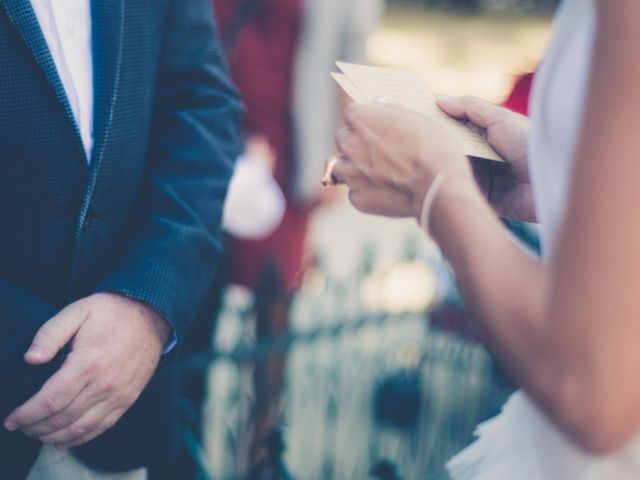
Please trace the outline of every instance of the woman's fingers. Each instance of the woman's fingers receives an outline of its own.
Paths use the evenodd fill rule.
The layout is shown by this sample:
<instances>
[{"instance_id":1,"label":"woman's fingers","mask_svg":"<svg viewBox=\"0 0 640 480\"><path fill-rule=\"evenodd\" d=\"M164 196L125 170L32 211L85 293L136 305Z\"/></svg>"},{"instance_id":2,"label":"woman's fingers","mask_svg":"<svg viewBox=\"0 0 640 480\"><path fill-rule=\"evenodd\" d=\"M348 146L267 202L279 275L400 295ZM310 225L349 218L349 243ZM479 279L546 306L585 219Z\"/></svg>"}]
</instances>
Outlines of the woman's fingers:
<instances>
[{"instance_id":1,"label":"woman's fingers","mask_svg":"<svg viewBox=\"0 0 640 480\"><path fill-rule=\"evenodd\" d=\"M347 108L345 115L345 122L348 130L358 130L360 123L366 114L367 110L372 107L370 105L352 104Z\"/></svg>"},{"instance_id":2,"label":"woman's fingers","mask_svg":"<svg viewBox=\"0 0 640 480\"><path fill-rule=\"evenodd\" d=\"M348 185L351 203L360 211L393 217L414 217L416 213L416 200L423 192L423 186L428 185L434 174L444 168L453 169L449 159L460 160L460 170L468 169L465 157L459 153L447 130L437 121L410 110L387 104L352 106L347 113L347 128L338 132L336 142L341 158L334 166L332 174L336 181Z\"/></svg>"},{"instance_id":3,"label":"woman's fingers","mask_svg":"<svg viewBox=\"0 0 640 480\"><path fill-rule=\"evenodd\" d=\"M414 173L410 158L414 158L423 134L433 134L430 130L431 125L426 117L402 108L391 105L375 105L358 105L351 107L347 113L347 128L340 129L336 136L336 145L340 154L353 165L353 170L359 171L359 175L349 176L349 170L344 168L344 164L338 168L338 178L352 187L353 181L365 181L377 187L386 186L397 188L404 184L407 177ZM339 176L347 174L346 179Z\"/></svg>"},{"instance_id":4,"label":"woman's fingers","mask_svg":"<svg viewBox=\"0 0 640 480\"><path fill-rule=\"evenodd\" d=\"M336 138L336 147L341 156L352 161L361 167L372 164L374 148L373 138L368 128L365 124L361 124L358 131L348 128L344 128L338 131Z\"/></svg>"},{"instance_id":5,"label":"woman's fingers","mask_svg":"<svg viewBox=\"0 0 640 480\"><path fill-rule=\"evenodd\" d=\"M358 189L350 190L349 196L350 203L358 210L365 213L401 218L411 216L411 203L408 197L398 192L391 191L386 189L372 188L366 189Z\"/></svg>"},{"instance_id":6,"label":"woman's fingers","mask_svg":"<svg viewBox=\"0 0 640 480\"><path fill-rule=\"evenodd\" d=\"M343 157L334 157L331 161L330 167L331 165L330 172L328 169L327 174L332 176L331 177L335 184L339 185L343 184L351 187L349 181L352 177L354 170L353 166L349 164L348 160Z\"/></svg>"},{"instance_id":7,"label":"woman's fingers","mask_svg":"<svg viewBox=\"0 0 640 480\"><path fill-rule=\"evenodd\" d=\"M369 105L353 104L348 110L345 117L348 128L343 130L349 130L359 133L366 131L385 137L400 124L413 123L417 120L424 122L426 117L410 110L390 104L377 103ZM475 97L454 97L442 96L437 98L437 105L449 116L462 120L468 120L481 128L486 129L503 122L509 118L513 113L504 108L482 99Z\"/></svg>"},{"instance_id":8,"label":"woman's fingers","mask_svg":"<svg viewBox=\"0 0 640 480\"><path fill-rule=\"evenodd\" d=\"M335 145L338 151L344 154L346 149L348 148L348 144L349 140L353 135L353 131L349 128L342 128L336 133L335 140Z\"/></svg>"},{"instance_id":9,"label":"woman's fingers","mask_svg":"<svg viewBox=\"0 0 640 480\"><path fill-rule=\"evenodd\" d=\"M363 179L362 171L365 165L370 165L371 161L370 157L371 151L363 144L362 134L349 127L338 130L336 137L336 148L340 155L339 157L332 157L327 165L323 182L326 185L331 185L344 184L351 188Z\"/></svg>"},{"instance_id":10,"label":"woman's fingers","mask_svg":"<svg viewBox=\"0 0 640 480\"><path fill-rule=\"evenodd\" d=\"M345 115L345 122L350 130L360 133L364 127L377 133L382 133L388 130L390 126L394 124L394 118L401 114L407 114L416 115L415 113L392 104L383 103L365 104L354 104L350 106Z\"/></svg>"},{"instance_id":11,"label":"woman's fingers","mask_svg":"<svg viewBox=\"0 0 640 480\"><path fill-rule=\"evenodd\" d=\"M392 137L403 131L407 125L419 124L428 121L428 117L418 112L393 103L378 103L371 104L354 104L350 106L345 115L345 122L349 130L351 130L359 134L370 134L382 138Z\"/></svg>"},{"instance_id":12,"label":"woman's fingers","mask_svg":"<svg viewBox=\"0 0 640 480\"><path fill-rule=\"evenodd\" d=\"M446 113L450 116L462 120L468 120L481 127L486 129L503 121L508 111L505 109L482 99L475 97L457 97L441 96L437 98L437 105Z\"/></svg>"},{"instance_id":13,"label":"woman's fingers","mask_svg":"<svg viewBox=\"0 0 640 480\"><path fill-rule=\"evenodd\" d=\"M466 110L465 99L466 97L455 97L443 95L437 97L436 102L439 108L448 115L455 118L459 119L464 120L468 119Z\"/></svg>"}]
</instances>

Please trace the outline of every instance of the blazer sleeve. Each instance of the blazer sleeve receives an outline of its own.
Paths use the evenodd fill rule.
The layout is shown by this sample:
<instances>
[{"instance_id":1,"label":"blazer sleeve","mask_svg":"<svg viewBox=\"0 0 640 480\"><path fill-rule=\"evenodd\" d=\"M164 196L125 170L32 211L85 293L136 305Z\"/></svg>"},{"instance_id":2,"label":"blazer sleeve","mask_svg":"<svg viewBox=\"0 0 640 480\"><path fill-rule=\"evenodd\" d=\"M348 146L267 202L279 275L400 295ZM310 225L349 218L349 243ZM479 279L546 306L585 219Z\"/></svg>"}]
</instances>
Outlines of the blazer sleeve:
<instances>
[{"instance_id":1,"label":"blazer sleeve","mask_svg":"<svg viewBox=\"0 0 640 480\"><path fill-rule=\"evenodd\" d=\"M221 256L221 222L224 202L235 159L240 152L239 125L242 111L239 99L230 82L225 61L216 32L210 0L171 0L157 77L156 94L146 178L121 255L111 272L101 283L98 290L119 293L152 306L171 323L179 341L183 337L188 325L194 318L211 284Z\"/></svg>"},{"instance_id":2,"label":"blazer sleeve","mask_svg":"<svg viewBox=\"0 0 640 480\"><path fill-rule=\"evenodd\" d=\"M39 297L19 286L0 277L0 305L2 332L2 338L0 342L0 422L16 407L35 393L42 385L60 366L62 354L53 361L41 367L35 367L27 365L23 358L35 335L39 329L45 322L58 313L58 309Z\"/></svg>"}]
</instances>

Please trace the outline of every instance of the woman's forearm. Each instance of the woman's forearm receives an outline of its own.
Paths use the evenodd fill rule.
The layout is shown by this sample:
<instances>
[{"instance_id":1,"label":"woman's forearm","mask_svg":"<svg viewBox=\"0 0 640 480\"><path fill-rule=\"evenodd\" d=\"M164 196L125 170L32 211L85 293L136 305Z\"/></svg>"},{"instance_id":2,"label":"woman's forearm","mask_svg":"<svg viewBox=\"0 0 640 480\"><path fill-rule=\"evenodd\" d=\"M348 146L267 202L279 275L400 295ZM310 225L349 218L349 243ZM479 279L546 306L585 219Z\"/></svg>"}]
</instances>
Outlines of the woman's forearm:
<instances>
[{"instance_id":1,"label":"woman's forearm","mask_svg":"<svg viewBox=\"0 0 640 480\"><path fill-rule=\"evenodd\" d=\"M564 275L562 285L552 278L552 269L544 266L521 248L502 225L469 178L451 177L446 180L433 203L430 218L430 231L455 271L458 284L467 303L477 313L482 325L487 345L503 366L557 425L581 446L595 453L607 453L620 447L635 431L637 420L628 414L634 411L628 404L635 396L623 394L629 388L614 379L612 362L618 362L621 373L627 366L619 358L625 359L623 342L610 342L611 329L606 326L604 315L598 305L602 303L602 294L580 299L577 291L586 291L577 281ZM568 303L568 297L573 308L557 308ZM621 319L629 317L619 307ZM565 265L564 271L580 270ZM615 345L620 345L621 353L617 351Z\"/></svg>"},{"instance_id":2,"label":"woman's forearm","mask_svg":"<svg viewBox=\"0 0 640 480\"><path fill-rule=\"evenodd\" d=\"M430 230L456 274L456 280L468 305L477 313L482 322L488 345L503 362L516 381L523 383L536 374L531 371L532 366L539 365L538 359L544 344L543 308L545 293L545 274L543 266L517 244L467 177L447 177L433 203L430 218Z\"/></svg>"},{"instance_id":3,"label":"woman's forearm","mask_svg":"<svg viewBox=\"0 0 640 480\"><path fill-rule=\"evenodd\" d=\"M578 355L573 355L570 345L575 338L565 336L549 341L557 333L548 317L548 269L517 244L469 179L458 177L448 178L434 201L430 218L430 231L455 271L457 283L467 303L480 320L487 346L518 385L525 389L555 423L576 441L587 448L591 448L590 426L584 415L575 408L575 395L565 395L566 387L576 377L572 374L581 360Z\"/></svg>"}]
</instances>

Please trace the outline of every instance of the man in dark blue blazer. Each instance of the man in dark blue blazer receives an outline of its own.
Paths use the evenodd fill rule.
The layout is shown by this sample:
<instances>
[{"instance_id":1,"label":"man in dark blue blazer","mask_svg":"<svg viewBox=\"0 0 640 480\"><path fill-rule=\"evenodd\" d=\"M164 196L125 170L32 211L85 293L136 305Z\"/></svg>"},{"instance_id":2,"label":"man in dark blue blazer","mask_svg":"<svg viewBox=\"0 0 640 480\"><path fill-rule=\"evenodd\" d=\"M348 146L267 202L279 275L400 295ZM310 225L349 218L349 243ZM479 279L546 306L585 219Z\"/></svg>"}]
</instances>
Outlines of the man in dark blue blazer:
<instances>
[{"instance_id":1,"label":"man in dark blue blazer","mask_svg":"<svg viewBox=\"0 0 640 480\"><path fill-rule=\"evenodd\" d=\"M238 148L239 100L230 84L214 30L210 0L0 0L0 417L5 420L0 432L0 479L25 479L43 450L53 445L72 451L73 459L95 470L117 472L133 471L175 454L178 442L171 390L167 387L174 373L169 358L195 316L212 281L220 255L220 226L223 203Z\"/></svg>"}]
</instances>

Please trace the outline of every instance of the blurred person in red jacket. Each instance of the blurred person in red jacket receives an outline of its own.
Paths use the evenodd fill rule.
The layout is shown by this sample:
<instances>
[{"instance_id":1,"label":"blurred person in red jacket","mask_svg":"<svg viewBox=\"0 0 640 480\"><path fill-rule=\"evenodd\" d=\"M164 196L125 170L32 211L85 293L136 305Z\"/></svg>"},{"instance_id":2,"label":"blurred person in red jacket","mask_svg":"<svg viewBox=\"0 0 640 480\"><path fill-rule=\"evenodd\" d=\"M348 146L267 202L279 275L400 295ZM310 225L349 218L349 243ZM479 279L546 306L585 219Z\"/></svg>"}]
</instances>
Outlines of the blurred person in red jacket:
<instances>
[{"instance_id":1,"label":"blurred person in red jacket","mask_svg":"<svg viewBox=\"0 0 640 480\"><path fill-rule=\"evenodd\" d=\"M325 159L334 152L333 134L341 119L344 102L329 74L336 60L363 62L366 57L366 40L379 22L383 7L381 0L214 0L223 43L227 51L233 79L245 104L246 112L244 127L247 137L258 136L266 139L275 154L274 176L286 198L286 209L279 227L268 237L257 240L233 238L228 252L230 281L256 290L257 332L258 339L286 334L288 328L289 301L300 284L305 268L305 252L307 231L312 210L320 204L323 195L320 181ZM264 437L276 426L284 375L285 355L274 355L257 365L254 372L256 396L255 429L254 440ZM265 458L255 441L250 456L253 464Z\"/></svg>"},{"instance_id":2,"label":"blurred person in red jacket","mask_svg":"<svg viewBox=\"0 0 640 480\"><path fill-rule=\"evenodd\" d=\"M256 241L235 239L231 249L231 281L255 288L267 258L277 262L279 280L286 286L294 286L302 263L304 243L310 208L293 203L290 196L291 173L294 160L292 102L294 60L303 12L302 0L214 0L224 44L228 51L233 80L241 95L246 108L245 131L247 135L261 135L268 141L276 156L274 175L278 183L285 192L288 202L285 215L278 229L268 238Z\"/></svg>"}]
</instances>

